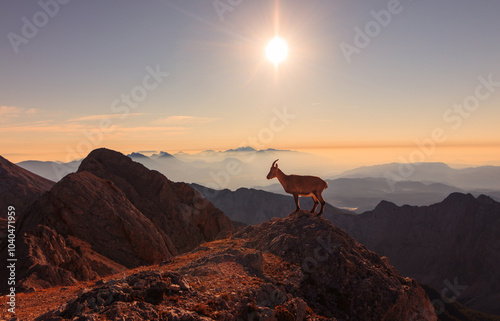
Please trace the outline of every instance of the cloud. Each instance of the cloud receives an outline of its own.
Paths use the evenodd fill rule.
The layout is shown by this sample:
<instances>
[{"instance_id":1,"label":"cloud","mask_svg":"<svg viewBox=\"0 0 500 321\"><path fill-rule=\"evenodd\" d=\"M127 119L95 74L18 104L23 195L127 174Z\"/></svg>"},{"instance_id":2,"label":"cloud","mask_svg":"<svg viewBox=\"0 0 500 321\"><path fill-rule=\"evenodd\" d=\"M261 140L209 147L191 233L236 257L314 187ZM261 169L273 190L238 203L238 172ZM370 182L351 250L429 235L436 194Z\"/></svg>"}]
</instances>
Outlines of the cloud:
<instances>
[{"instance_id":1,"label":"cloud","mask_svg":"<svg viewBox=\"0 0 500 321\"><path fill-rule=\"evenodd\" d=\"M139 126L137 127L120 127L114 130L114 132L121 133L126 133L147 132L180 132L185 130L185 128L183 127L165 127L161 126L153 127L143 126Z\"/></svg>"},{"instance_id":2,"label":"cloud","mask_svg":"<svg viewBox=\"0 0 500 321\"><path fill-rule=\"evenodd\" d=\"M212 122L216 120L218 120L218 118L197 117L191 116L169 116L164 118L160 118L151 122L151 124L158 125L163 125L184 124L204 124Z\"/></svg>"},{"instance_id":3,"label":"cloud","mask_svg":"<svg viewBox=\"0 0 500 321\"><path fill-rule=\"evenodd\" d=\"M129 113L127 114L104 114L92 115L75 118L68 120L68 122L69 122L92 121L106 119L112 119L121 118L123 119L130 116L137 116L146 115L143 113Z\"/></svg>"},{"instance_id":4,"label":"cloud","mask_svg":"<svg viewBox=\"0 0 500 321\"><path fill-rule=\"evenodd\" d=\"M6 132L7 133L56 133L54 132L61 133L80 132L85 128L78 124L74 125L58 124L51 121L36 121L33 122L3 126L0 126L0 133Z\"/></svg>"},{"instance_id":5,"label":"cloud","mask_svg":"<svg viewBox=\"0 0 500 321\"><path fill-rule=\"evenodd\" d=\"M0 121L4 121L10 119L23 116L29 116L33 115L37 113L37 110L33 108L29 109L19 107L11 106L0 106Z\"/></svg>"}]
</instances>

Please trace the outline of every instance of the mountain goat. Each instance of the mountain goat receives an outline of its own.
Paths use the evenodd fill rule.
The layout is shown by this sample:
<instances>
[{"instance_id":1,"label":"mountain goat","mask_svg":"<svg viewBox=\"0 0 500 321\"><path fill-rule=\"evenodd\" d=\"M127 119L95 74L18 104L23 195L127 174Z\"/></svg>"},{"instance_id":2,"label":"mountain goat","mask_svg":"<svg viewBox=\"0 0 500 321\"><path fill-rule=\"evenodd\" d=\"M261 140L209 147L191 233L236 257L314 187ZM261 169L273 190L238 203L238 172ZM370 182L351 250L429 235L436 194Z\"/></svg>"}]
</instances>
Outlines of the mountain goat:
<instances>
[{"instance_id":1,"label":"mountain goat","mask_svg":"<svg viewBox=\"0 0 500 321\"><path fill-rule=\"evenodd\" d=\"M321 203L321 209L318 215L323 214L325 203L326 203L321 194L328 187L328 183L318 177L314 176L286 175L278 168L277 160L275 159L267 176L267 179L277 178L283 187L286 193L292 194L294 197L296 208L295 212L300 211L299 200L299 196L312 197L314 202L314 206L310 212L314 213L319 203Z\"/></svg>"}]
</instances>

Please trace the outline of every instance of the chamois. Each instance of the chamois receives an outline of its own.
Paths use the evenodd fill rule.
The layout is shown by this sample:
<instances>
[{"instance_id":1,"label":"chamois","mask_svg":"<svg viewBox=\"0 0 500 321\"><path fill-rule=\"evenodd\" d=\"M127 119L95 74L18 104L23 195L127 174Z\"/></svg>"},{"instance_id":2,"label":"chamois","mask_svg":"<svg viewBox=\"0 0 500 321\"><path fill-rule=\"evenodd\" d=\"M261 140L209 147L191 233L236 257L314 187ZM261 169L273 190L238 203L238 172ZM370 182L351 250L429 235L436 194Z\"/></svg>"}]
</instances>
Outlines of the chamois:
<instances>
[{"instance_id":1,"label":"chamois","mask_svg":"<svg viewBox=\"0 0 500 321\"><path fill-rule=\"evenodd\" d=\"M267 177L267 179L277 178L283 187L286 193L292 194L294 197L296 208L295 212L300 211L299 200L299 196L312 197L314 205L310 212L314 213L319 203L321 203L321 209L318 215L320 215L324 212L325 201L321 195L324 189L328 188L328 183L318 177L312 176L286 175L278 168L277 159L273 163Z\"/></svg>"}]
</instances>

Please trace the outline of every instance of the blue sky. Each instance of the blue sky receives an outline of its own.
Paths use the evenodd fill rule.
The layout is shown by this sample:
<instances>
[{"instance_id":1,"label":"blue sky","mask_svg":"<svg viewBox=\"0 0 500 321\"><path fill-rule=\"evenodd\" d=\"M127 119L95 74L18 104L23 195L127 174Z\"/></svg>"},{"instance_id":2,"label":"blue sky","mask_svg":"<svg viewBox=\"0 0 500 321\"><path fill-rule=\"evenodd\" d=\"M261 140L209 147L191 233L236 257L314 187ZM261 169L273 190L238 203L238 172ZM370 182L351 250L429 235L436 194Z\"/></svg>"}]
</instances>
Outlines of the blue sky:
<instances>
[{"instance_id":1,"label":"blue sky","mask_svg":"<svg viewBox=\"0 0 500 321\"><path fill-rule=\"evenodd\" d=\"M500 1L427 0L411 1L266 1L262 0L180 1L70 1L64 4L52 0L38 1L1 1L0 6L0 58L0 154L14 160L35 159L65 160L85 154L91 148L105 146L126 152L144 149L173 151L234 148L256 136L259 147L272 148L330 150L340 149L393 148L381 161L394 161L416 148L415 141L429 139L434 129L441 128L448 138L436 144L438 149L423 160L461 161L475 163L500 160L499 119L500 88L496 87L472 112L452 113L444 120L446 112L475 93L482 79L500 80L500 18ZM277 69L263 57L265 44L278 32L290 46L290 56ZM368 45L346 59L342 46L355 46L356 32L368 26L374 28ZM135 89L146 96L126 115L119 114L124 108L112 108L114 102ZM16 47L12 45L12 33L22 37L26 18L31 24L38 18L38 33ZM158 84L150 77L152 90L137 89L152 68L167 74ZM271 126L276 114L285 110L294 116L279 126ZM375 15L394 9L386 26L376 20ZM59 11L45 21L43 5L53 10ZM105 119L113 130L104 131L99 125Z\"/></svg>"}]
</instances>

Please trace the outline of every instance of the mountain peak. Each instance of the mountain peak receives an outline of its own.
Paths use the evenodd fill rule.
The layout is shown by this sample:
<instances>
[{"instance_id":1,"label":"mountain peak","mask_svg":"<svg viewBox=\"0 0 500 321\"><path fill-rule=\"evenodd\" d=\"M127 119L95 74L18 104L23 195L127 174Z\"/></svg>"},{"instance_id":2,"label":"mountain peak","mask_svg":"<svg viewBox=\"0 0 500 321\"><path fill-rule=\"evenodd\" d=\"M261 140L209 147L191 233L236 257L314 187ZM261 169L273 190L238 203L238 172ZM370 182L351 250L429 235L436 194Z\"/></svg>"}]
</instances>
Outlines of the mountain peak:
<instances>
[{"instance_id":1,"label":"mountain peak","mask_svg":"<svg viewBox=\"0 0 500 321\"><path fill-rule=\"evenodd\" d=\"M160 158L175 158L175 156L167 152L161 151L160 152L158 156Z\"/></svg>"},{"instance_id":2,"label":"mountain peak","mask_svg":"<svg viewBox=\"0 0 500 321\"><path fill-rule=\"evenodd\" d=\"M172 237L172 241L177 249L181 253L191 250L200 242L215 239L220 234L226 234L232 232L232 226L229 219L219 210L214 207L212 203L201 200L201 195L188 185L184 183L174 183L157 171L151 170L118 152L104 149L100 149L90 153L87 158L83 160L78 171L88 171L101 178L109 180L116 184L139 210ZM204 206L196 210L193 209L198 202L203 202ZM174 227L167 218L178 223Z\"/></svg>"},{"instance_id":3,"label":"mountain peak","mask_svg":"<svg viewBox=\"0 0 500 321\"><path fill-rule=\"evenodd\" d=\"M389 201L383 200L375 207L374 211L391 211L396 209L399 208L397 205Z\"/></svg>"},{"instance_id":4,"label":"mountain peak","mask_svg":"<svg viewBox=\"0 0 500 321\"><path fill-rule=\"evenodd\" d=\"M190 251L200 243L228 236L233 230L231 221L211 203L202 199L199 193L185 183L174 183L158 172L150 170L121 153L103 148L91 152L81 163L77 172L66 176L50 190L27 208L27 214L20 224L20 231L24 237L20 239L19 250L24 261L19 270L19 284L24 284L24 289L70 284L80 280L86 280L140 265L158 263L176 254ZM7 271L1 271L1 277Z\"/></svg>"},{"instance_id":5,"label":"mountain peak","mask_svg":"<svg viewBox=\"0 0 500 321\"><path fill-rule=\"evenodd\" d=\"M127 155L128 157L133 158L148 158L147 156L141 153L135 152L130 153L132 154Z\"/></svg>"},{"instance_id":6,"label":"mountain peak","mask_svg":"<svg viewBox=\"0 0 500 321\"><path fill-rule=\"evenodd\" d=\"M472 194L468 193L466 194L458 192L454 192L444 199L442 203L447 204L455 204L460 203L465 201L469 201L470 202L475 200L475 198Z\"/></svg>"},{"instance_id":7,"label":"mountain peak","mask_svg":"<svg viewBox=\"0 0 500 321\"><path fill-rule=\"evenodd\" d=\"M230 149L225 152L254 152L257 150L252 147L248 146L244 146L234 149Z\"/></svg>"},{"instance_id":8,"label":"mountain peak","mask_svg":"<svg viewBox=\"0 0 500 321\"><path fill-rule=\"evenodd\" d=\"M233 238L245 239L245 246L275 255L302 268L301 284L297 290L306 303L314 302L314 309L318 314L339 319L349 319L356 315L355 320L408 320L417 314L424 320L437 320L431 304L422 288L412 279L402 277L397 270L376 254L368 250L362 245L349 236L346 232L320 216L312 215L308 212L302 210L282 218L276 218L258 225L244 227L234 234ZM350 298L349 304L340 298ZM318 297L322 298L319 302Z\"/></svg>"}]
</instances>

